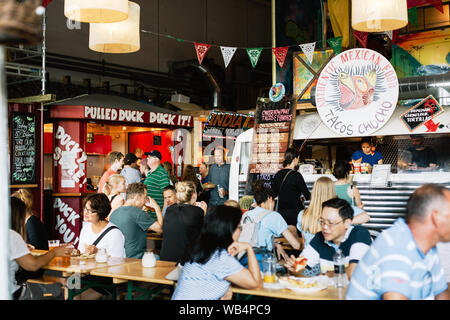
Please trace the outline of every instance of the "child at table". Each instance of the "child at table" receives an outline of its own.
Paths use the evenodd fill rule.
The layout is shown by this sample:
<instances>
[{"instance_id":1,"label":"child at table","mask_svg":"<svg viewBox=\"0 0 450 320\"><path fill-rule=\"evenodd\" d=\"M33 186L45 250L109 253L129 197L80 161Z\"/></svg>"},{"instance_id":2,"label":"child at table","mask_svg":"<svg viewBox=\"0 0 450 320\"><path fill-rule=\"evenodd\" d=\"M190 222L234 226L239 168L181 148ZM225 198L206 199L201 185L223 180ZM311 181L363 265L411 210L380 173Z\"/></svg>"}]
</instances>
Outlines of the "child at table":
<instances>
[{"instance_id":1,"label":"child at table","mask_svg":"<svg viewBox=\"0 0 450 320\"><path fill-rule=\"evenodd\" d=\"M234 284L247 289L254 289L262 286L262 282L259 265L252 247L249 243L238 242L241 229L240 222L242 214L238 208L222 205L214 207L205 217L205 221L199 237L186 249L185 254L181 262L183 266L175 291L172 297L173 300L196 300L205 299L209 300L232 299L230 284ZM248 269L242 266L235 257L240 252L246 250L248 258Z\"/></svg>"}]
</instances>

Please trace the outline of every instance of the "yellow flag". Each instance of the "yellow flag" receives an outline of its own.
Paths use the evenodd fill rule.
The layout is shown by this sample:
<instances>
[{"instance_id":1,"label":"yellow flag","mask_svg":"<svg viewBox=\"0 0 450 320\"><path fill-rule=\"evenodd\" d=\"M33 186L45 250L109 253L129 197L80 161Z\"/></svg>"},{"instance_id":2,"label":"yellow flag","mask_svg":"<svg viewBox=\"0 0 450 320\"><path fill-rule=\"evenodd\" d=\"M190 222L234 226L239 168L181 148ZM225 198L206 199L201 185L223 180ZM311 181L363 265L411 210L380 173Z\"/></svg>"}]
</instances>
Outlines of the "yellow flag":
<instances>
[{"instance_id":1,"label":"yellow flag","mask_svg":"<svg viewBox=\"0 0 450 320\"><path fill-rule=\"evenodd\" d=\"M342 36L342 47L348 48L349 44L349 0L328 0L328 9L333 31L335 37Z\"/></svg>"}]
</instances>

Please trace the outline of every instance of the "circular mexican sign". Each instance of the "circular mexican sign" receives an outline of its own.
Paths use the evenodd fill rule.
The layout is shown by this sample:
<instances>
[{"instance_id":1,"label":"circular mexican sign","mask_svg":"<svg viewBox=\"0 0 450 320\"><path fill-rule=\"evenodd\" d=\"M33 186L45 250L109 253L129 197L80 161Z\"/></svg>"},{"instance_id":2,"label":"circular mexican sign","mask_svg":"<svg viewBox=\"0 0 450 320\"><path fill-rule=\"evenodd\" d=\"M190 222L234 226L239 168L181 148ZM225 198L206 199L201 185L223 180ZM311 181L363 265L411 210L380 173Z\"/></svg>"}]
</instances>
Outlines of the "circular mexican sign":
<instances>
[{"instance_id":1,"label":"circular mexican sign","mask_svg":"<svg viewBox=\"0 0 450 320\"><path fill-rule=\"evenodd\" d=\"M372 134L381 128L387 123L395 109L399 92L399 86L396 72L388 60L379 53L369 49L357 48L343 52L332 59L321 72L316 87L316 104L319 115L327 127L342 136L364 136Z\"/></svg>"}]
</instances>

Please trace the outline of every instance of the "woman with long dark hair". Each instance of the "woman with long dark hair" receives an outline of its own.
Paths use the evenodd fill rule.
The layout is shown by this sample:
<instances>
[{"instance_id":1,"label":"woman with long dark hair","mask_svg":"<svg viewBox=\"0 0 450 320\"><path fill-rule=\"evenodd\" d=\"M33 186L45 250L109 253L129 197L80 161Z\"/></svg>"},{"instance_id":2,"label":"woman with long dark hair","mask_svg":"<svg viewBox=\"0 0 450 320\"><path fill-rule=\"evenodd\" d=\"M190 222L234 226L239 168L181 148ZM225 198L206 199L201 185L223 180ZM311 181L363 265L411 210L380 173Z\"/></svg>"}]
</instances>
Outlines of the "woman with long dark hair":
<instances>
[{"instance_id":1,"label":"woman with long dark hair","mask_svg":"<svg viewBox=\"0 0 450 320\"><path fill-rule=\"evenodd\" d=\"M285 153L285 157L283 163L283 169L277 172L273 179L272 188L278 198L278 207L276 211L280 213L288 224L294 226L297 224L297 215L304 207L301 198L302 194L308 201L310 198L310 193L302 176L298 171L298 164L300 160L300 154L298 150L294 148L288 148Z\"/></svg>"},{"instance_id":2,"label":"woman with long dark hair","mask_svg":"<svg viewBox=\"0 0 450 320\"><path fill-rule=\"evenodd\" d=\"M254 251L249 243L238 242L240 234L240 222L242 215L239 209L224 205L220 205L212 208L205 217L205 221L200 234L187 248L181 263L183 267L172 299L190 300L209 299L213 300L224 299L231 299L232 294L230 288L231 283L247 289L254 289L262 286L260 270ZM248 269L243 267L235 257L241 251L246 251L249 260Z\"/></svg>"},{"instance_id":3,"label":"woman with long dark hair","mask_svg":"<svg viewBox=\"0 0 450 320\"><path fill-rule=\"evenodd\" d=\"M60 256L64 256L65 254L67 244L65 245L54 248L46 254L39 256L35 256L31 255L30 250L26 243L26 230L25 226L26 210L26 206L24 202L18 198L14 197L10 197L11 209L11 228L9 231L9 258L10 280L10 286L12 289L14 300L18 300L22 292L22 288L15 278L15 274L20 267L27 271L37 271L42 267L49 263L54 257Z\"/></svg>"}]
</instances>

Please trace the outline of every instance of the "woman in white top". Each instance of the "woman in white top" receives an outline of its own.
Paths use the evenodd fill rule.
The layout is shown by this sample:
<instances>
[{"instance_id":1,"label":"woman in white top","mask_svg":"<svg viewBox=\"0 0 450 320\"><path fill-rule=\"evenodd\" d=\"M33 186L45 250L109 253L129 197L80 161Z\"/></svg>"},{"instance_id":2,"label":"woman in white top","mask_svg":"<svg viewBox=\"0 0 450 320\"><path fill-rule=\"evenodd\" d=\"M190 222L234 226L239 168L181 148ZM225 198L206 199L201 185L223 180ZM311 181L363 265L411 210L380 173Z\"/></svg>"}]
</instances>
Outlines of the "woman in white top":
<instances>
[{"instance_id":1,"label":"woman in white top","mask_svg":"<svg viewBox=\"0 0 450 320\"><path fill-rule=\"evenodd\" d=\"M80 253L96 254L99 248L105 249L108 256L115 257L125 258L124 237L121 231L113 224L106 220L111 208L109 200L104 193L88 195L83 202L84 214L83 218L84 222L80 235L78 249ZM94 300L99 298L105 293L102 289L94 287L85 291L77 297L80 299ZM112 284L109 280L105 284ZM96 240L103 235L99 241Z\"/></svg>"},{"instance_id":2,"label":"woman in white top","mask_svg":"<svg viewBox=\"0 0 450 320\"><path fill-rule=\"evenodd\" d=\"M50 262L55 257L60 256L64 256L66 252L66 245L57 247L45 254L38 257L31 255L29 246L25 243L26 235L25 223L26 211L26 206L23 201L15 197L11 197L11 228L9 231L9 260L10 278L9 285L11 294L12 293L14 300L18 300L23 289L16 283L15 274L19 268L19 266L28 271L36 271Z\"/></svg>"},{"instance_id":3,"label":"woman in white top","mask_svg":"<svg viewBox=\"0 0 450 320\"><path fill-rule=\"evenodd\" d=\"M125 177L119 174L112 174L108 179L103 189L103 193L107 195L111 205L111 210L108 215L106 219L108 220L111 213L120 206L124 205L125 201L124 197L120 194L126 192L126 181Z\"/></svg>"}]
</instances>

